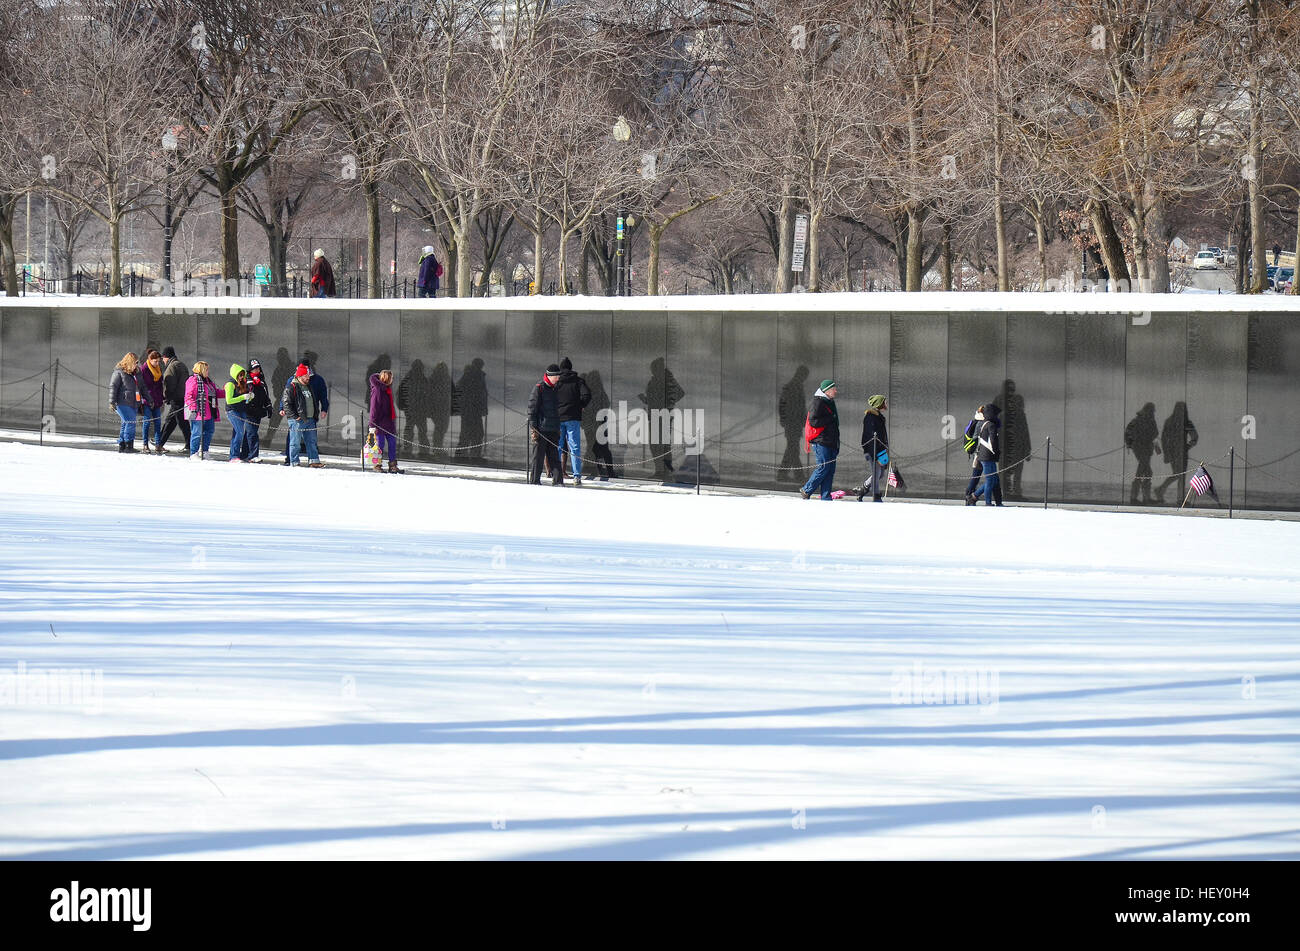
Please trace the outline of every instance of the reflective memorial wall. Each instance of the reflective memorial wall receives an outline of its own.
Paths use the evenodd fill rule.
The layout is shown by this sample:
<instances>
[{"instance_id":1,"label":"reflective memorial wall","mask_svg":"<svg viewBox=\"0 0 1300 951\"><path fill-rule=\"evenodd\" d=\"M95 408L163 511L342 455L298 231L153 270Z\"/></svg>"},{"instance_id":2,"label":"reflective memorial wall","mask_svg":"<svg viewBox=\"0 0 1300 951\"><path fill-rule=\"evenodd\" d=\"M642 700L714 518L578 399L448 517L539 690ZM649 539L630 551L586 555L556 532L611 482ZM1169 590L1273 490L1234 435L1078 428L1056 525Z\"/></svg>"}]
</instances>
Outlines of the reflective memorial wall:
<instances>
[{"instance_id":1,"label":"reflective memorial wall","mask_svg":"<svg viewBox=\"0 0 1300 951\"><path fill-rule=\"evenodd\" d=\"M107 382L122 353L171 345L188 365L205 358L222 384L232 363L260 359L277 397L305 353L330 386L331 409L320 435L324 451L354 455L365 429L368 375L388 366L398 378L401 457L524 470L528 446L524 419L529 393L546 365L568 355L595 394L584 425L588 472L593 439L606 437L618 476L679 481L713 483L793 491L811 472L801 433L810 396L824 377L837 379L843 444L836 484L849 489L866 473L859 444L865 402L874 392L887 395L892 451L911 496L960 497L971 469L959 435L979 403L997 402L1003 410L1004 488L1008 498L1113 504L1180 505L1188 490L1189 470L1205 462L1226 505L1229 488L1228 449L1235 446L1234 500L1238 507L1300 509L1300 315L1272 313L1154 313L1146 324L1121 314L688 311L614 310L402 309L358 303L354 309L267 308L253 317L237 314L158 314L143 308L69 305L0 307L0 426L35 431L41 424L40 384L45 384L47 429L112 436L118 423L107 402ZM286 429L277 416L264 426L264 443L278 448Z\"/></svg>"}]
</instances>

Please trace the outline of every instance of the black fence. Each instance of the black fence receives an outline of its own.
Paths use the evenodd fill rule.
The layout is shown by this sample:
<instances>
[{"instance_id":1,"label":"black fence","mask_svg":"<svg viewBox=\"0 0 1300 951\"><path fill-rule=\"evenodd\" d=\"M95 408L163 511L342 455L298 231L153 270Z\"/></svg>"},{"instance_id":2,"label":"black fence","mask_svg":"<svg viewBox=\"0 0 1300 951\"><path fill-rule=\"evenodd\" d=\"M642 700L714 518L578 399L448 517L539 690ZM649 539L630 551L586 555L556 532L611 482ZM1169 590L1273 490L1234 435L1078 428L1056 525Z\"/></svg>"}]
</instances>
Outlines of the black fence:
<instances>
[{"instance_id":1,"label":"black fence","mask_svg":"<svg viewBox=\"0 0 1300 951\"><path fill-rule=\"evenodd\" d=\"M586 417L584 453L592 466L592 442L605 435L617 475L701 481L794 490L811 472L801 433L809 397L824 377L837 380L843 444L836 484L848 489L866 474L858 438L868 396L886 394L892 453L911 496L960 497L971 469L959 436L978 403L998 402L1003 409L1004 489L1008 498L1097 503L1177 506L1186 497L1190 472L1203 461L1228 505L1230 450L1235 505L1258 509L1300 510L1300 320L1288 313L1155 313L1144 322L1124 314L818 312L686 311L527 309L441 305L274 308L222 314L155 313L152 308L74 302L6 307L0 300L0 426L32 430L40 426L43 383L47 430L110 435L118 429L105 389L113 367L125 351L172 345L187 364L205 358L221 383L230 364L259 357L278 391L306 351L330 386L332 407L321 441L326 450L353 453L364 433L368 375L391 366L401 395L402 456L523 469L527 450L524 415L530 391L546 365L567 354L596 395ZM701 455L687 454L700 425ZM270 423L273 446L279 419Z\"/></svg>"}]
</instances>

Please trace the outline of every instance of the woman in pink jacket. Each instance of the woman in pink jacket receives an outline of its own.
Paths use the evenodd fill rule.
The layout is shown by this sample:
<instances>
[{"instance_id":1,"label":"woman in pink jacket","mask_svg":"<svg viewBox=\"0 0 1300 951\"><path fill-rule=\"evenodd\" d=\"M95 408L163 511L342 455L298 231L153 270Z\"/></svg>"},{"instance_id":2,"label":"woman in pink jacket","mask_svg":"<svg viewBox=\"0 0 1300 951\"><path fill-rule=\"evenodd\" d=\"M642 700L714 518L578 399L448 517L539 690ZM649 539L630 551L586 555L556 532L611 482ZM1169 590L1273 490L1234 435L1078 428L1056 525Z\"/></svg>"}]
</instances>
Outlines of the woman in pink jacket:
<instances>
[{"instance_id":1,"label":"woman in pink jacket","mask_svg":"<svg viewBox=\"0 0 1300 951\"><path fill-rule=\"evenodd\" d=\"M191 421L190 459L207 459L216 421L220 419L217 401L225 398L224 390L216 385L209 377L209 364L205 361L199 361L192 367L192 374L185 384L185 418Z\"/></svg>"}]
</instances>

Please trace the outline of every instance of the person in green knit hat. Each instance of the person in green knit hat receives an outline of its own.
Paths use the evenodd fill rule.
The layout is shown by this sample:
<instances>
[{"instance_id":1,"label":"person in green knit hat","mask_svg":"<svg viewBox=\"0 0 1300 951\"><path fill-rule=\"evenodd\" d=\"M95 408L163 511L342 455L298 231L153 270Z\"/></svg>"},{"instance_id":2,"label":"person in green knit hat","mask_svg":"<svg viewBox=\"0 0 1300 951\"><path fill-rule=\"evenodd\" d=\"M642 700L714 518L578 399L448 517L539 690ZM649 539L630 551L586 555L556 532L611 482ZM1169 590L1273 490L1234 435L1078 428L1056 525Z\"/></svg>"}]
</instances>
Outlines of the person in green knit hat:
<instances>
[{"instance_id":1,"label":"person in green knit hat","mask_svg":"<svg viewBox=\"0 0 1300 951\"><path fill-rule=\"evenodd\" d=\"M866 460L868 474L858 493L859 502L868 491L872 494L874 502L881 502L889 465L888 438L886 422L883 413L888 407L885 395L877 394L869 398L868 407L864 413L861 444Z\"/></svg>"},{"instance_id":2,"label":"person in green knit hat","mask_svg":"<svg viewBox=\"0 0 1300 951\"><path fill-rule=\"evenodd\" d=\"M833 479L840 442L838 414L835 402L838 387L833 379L824 379L814 395L805 426L805 439L815 456L817 465L808 481L800 490L802 499L809 499L817 491L821 500L830 500Z\"/></svg>"}]
</instances>

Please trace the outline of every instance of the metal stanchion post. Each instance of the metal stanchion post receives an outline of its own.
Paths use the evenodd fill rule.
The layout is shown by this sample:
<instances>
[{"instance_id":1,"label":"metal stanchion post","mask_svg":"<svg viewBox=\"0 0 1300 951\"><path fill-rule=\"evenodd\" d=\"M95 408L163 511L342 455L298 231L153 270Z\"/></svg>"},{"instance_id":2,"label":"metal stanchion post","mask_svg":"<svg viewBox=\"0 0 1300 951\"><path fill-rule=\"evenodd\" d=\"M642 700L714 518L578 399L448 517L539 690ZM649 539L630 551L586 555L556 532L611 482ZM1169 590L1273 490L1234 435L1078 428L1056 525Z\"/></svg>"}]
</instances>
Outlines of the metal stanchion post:
<instances>
[{"instance_id":1,"label":"metal stanchion post","mask_svg":"<svg viewBox=\"0 0 1300 951\"><path fill-rule=\"evenodd\" d=\"M1048 506L1048 500L1050 484L1050 465L1051 439L1049 435L1046 440L1045 463L1045 481L1043 507L1045 510Z\"/></svg>"},{"instance_id":2,"label":"metal stanchion post","mask_svg":"<svg viewBox=\"0 0 1300 951\"><path fill-rule=\"evenodd\" d=\"M1229 518L1232 519L1234 510L1233 503L1233 497L1235 478L1235 446L1230 446L1229 454L1230 458L1229 504Z\"/></svg>"}]
</instances>

